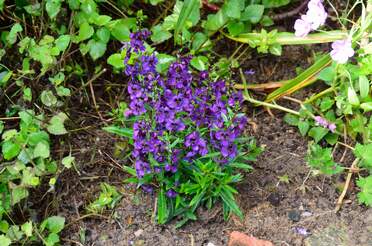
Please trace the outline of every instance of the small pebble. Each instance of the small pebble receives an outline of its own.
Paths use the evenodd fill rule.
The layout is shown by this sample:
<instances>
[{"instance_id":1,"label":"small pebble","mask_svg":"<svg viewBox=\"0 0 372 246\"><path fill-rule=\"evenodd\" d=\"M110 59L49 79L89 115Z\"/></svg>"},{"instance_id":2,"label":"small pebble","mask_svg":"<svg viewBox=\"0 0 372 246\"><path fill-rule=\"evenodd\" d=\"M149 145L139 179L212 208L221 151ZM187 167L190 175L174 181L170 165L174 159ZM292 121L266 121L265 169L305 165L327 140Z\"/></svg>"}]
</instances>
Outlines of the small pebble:
<instances>
[{"instance_id":1,"label":"small pebble","mask_svg":"<svg viewBox=\"0 0 372 246\"><path fill-rule=\"evenodd\" d=\"M302 211L301 217L308 217L312 216L312 213L308 211L304 211L303 213Z\"/></svg>"},{"instance_id":2,"label":"small pebble","mask_svg":"<svg viewBox=\"0 0 372 246\"><path fill-rule=\"evenodd\" d=\"M142 231L144 230L140 229L136 231L135 230L134 234L137 238L138 237L144 232Z\"/></svg>"},{"instance_id":3,"label":"small pebble","mask_svg":"<svg viewBox=\"0 0 372 246\"><path fill-rule=\"evenodd\" d=\"M209 242L208 242L207 246L215 246L213 243Z\"/></svg>"},{"instance_id":4,"label":"small pebble","mask_svg":"<svg viewBox=\"0 0 372 246\"><path fill-rule=\"evenodd\" d=\"M273 192L275 193L271 193L268 197L267 200L269 201L271 205L275 206L279 206L281 199L281 197L279 193Z\"/></svg>"},{"instance_id":5,"label":"small pebble","mask_svg":"<svg viewBox=\"0 0 372 246\"><path fill-rule=\"evenodd\" d=\"M301 216L299 212L296 210L291 210L290 212L289 210L288 217L291 221L296 222L300 221Z\"/></svg>"}]
</instances>

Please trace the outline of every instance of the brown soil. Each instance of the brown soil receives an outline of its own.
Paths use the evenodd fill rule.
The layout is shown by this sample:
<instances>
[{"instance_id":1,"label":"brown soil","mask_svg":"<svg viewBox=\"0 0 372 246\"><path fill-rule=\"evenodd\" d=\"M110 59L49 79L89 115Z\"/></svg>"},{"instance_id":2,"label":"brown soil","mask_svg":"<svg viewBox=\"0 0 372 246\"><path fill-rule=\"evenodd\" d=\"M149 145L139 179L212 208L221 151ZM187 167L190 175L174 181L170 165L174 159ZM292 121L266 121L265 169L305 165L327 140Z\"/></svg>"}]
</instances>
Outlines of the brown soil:
<instances>
[{"instance_id":1,"label":"brown soil","mask_svg":"<svg viewBox=\"0 0 372 246\"><path fill-rule=\"evenodd\" d=\"M58 193L57 198L59 202L55 207L58 212L67 218L68 226L63 235L64 245L160 245L206 245L210 242L217 246L227 244L229 232L236 230L264 239L272 241L275 245L303 245L306 237L296 232L295 228L299 227L307 229L310 234L325 228L331 223L341 224L345 225L353 245L372 245L365 227L372 225L371 210L357 204L355 185L352 183L344 205L339 213L333 212L339 193L337 189L343 181L344 175L332 177L308 176L309 170L304 159L307 151L307 139L300 136L295 128L289 126L282 121L283 114L276 111L274 119L261 109L248 109L251 122L248 134L255 136L259 144L265 147L265 151L253 165L254 169L251 173L247 173L244 180L238 187L239 194L237 198L246 218L241 221L234 217L229 221L223 221L220 206L210 212L200 208L198 221L190 223L178 230L174 228L175 222L162 226L154 224L152 212L155 199L153 195L143 194L132 186L121 184L126 176L119 165L130 164L128 160L112 160L114 144L113 136L102 132L98 127L76 135L70 143L76 151L72 153L77 157L77 169L81 172L80 176L73 170L64 173L60 179L63 193ZM285 55L279 58L264 56L245 62L246 69L253 68L258 73L250 79L255 82L288 79L294 76L296 67L300 66L305 67L309 62L303 57L310 57L310 52L305 48L296 47L284 50ZM114 211L109 211L101 216L84 217L86 205L97 197L99 192L98 182L106 182L116 185L123 194L123 198ZM295 96L299 98L304 98L317 88L313 87ZM348 153L342 164L349 167L352 161L350 153ZM289 218L289 213L302 215L296 223ZM344 150L339 148L335 158L339 160ZM279 182L279 178L287 175L289 182Z\"/></svg>"}]
</instances>

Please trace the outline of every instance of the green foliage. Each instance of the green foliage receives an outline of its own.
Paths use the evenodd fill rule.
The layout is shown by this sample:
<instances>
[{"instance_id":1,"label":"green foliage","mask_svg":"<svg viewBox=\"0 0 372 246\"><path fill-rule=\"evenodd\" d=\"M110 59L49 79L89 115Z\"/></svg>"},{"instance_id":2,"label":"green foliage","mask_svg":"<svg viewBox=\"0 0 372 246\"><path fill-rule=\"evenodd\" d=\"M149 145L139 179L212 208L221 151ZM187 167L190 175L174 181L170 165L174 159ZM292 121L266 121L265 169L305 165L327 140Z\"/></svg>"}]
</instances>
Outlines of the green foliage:
<instances>
[{"instance_id":1,"label":"green foliage","mask_svg":"<svg viewBox=\"0 0 372 246\"><path fill-rule=\"evenodd\" d=\"M116 189L115 187L110 185L106 183L102 183L100 184L101 188L101 191L99 197L94 201L88 205L87 209L89 212L96 213L102 213L104 209L108 208L109 209L113 209L120 200L121 200L122 196Z\"/></svg>"},{"instance_id":2,"label":"green foliage","mask_svg":"<svg viewBox=\"0 0 372 246\"><path fill-rule=\"evenodd\" d=\"M364 203L365 205L372 206L372 175L369 176L363 179L362 177L357 180L357 184L358 186L361 190L358 194L358 198L360 203Z\"/></svg>"},{"instance_id":3,"label":"green foliage","mask_svg":"<svg viewBox=\"0 0 372 246\"><path fill-rule=\"evenodd\" d=\"M332 149L330 148L323 148L316 144L314 144L309 146L309 151L306 160L310 167L311 167L316 170L318 170L323 174L327 175L331 175L339 173L344 170L343 169L343 168L333 161L332 153Z\"/></svg>"}]
</instances>

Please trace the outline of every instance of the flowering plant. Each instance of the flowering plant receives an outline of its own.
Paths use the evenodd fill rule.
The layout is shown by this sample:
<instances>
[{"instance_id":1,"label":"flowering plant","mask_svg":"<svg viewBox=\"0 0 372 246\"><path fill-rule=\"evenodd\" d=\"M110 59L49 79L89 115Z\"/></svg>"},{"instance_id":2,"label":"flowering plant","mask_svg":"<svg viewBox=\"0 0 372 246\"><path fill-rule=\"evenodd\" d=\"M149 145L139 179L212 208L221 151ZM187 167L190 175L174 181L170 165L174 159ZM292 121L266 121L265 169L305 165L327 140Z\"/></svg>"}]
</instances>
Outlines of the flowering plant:
<instances>
[{"instance_id":1,"label":"flowering plant","mask_svg":"<svg viewBox=\"0 0 372 246\"><path fill-rule=\"evenodd\" d=\"M133 122L133 147L132 156L135 160L135 168L129 170L137 177L130 179L147 192L157 191L158 223L164 223L173 217L179 215L183 217L181 225L190 219L195 219L194 211L201 205L205 204L210 208L216 201L222 200L226 218L232 212L241 217L242 213L236 203L233 195L238 192L231 186L241 180L242 174L236 173L237 169L251 170L251 166L246 162L254 160L260 149L256 147L253 139L242 137L247 121L246 116L238 112L243 99L241 93L231 91L224 80L212 79L207 71L193 73L189 67L191 57L182 57L170 65L165 77L157 71L157 56L146 48L144 41L151 33L145 30L132 34L130 43L126 44L125 69L125 74L130 77L128 88L130 99L129 107L125 114L129 121Z\"/></svg>"}]
</instances>

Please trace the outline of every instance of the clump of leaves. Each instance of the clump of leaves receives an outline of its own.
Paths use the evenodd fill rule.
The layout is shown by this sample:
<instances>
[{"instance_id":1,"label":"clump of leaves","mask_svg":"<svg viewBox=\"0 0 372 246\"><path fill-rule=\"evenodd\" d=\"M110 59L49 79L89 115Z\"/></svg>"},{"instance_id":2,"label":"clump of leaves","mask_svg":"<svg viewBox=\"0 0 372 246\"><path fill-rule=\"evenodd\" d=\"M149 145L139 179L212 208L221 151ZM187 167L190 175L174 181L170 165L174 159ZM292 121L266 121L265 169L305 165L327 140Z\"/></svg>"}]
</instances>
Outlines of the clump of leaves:
<instances>
[{"instance_id":1,"label":"clump of leaves","mask_svg":"<svg viewBox=\"0 0 372 246\"><path fill-rule=\"evenodd\" d=\"M339 173L343 171L343 168L333 160L332 152L332 148L323 148L319 145L317 144L313 144L309 146L309 151L306 160L310 167L314 168L315 170L319 170L322 174L329 175L331 175Z\"/></svg>"},{"instance_id":2,"label":"clump of leaves","mask_svg":"<svg viewBox=\"0 0 372 246\"><path fill-rule=\"evenodd\" d=\"M134 175L129 181L137 184L144 190L148 192L157 191L158 223L164 223L178 215L182 218L179 226L183 224L190 219L196 219L195 210L203 204L210 208L218 201L223 201L225 219L233 212L240 217L243 216L234 198L237 191L232 187L243 178L238 170L250 170L251 166L247 162L255 159L260 150L252 139L243 137L243 131L248 119L242 114L238 112L242 101L242 94L231 91L227 86L225 81L209 78L209 74L206 70L194 75L190 67L191 57L186 57L171 63L164 77L157 71L157 58L150 47L146 48L143 40L151 34L146 30L131 34L131 41L127 45L125 61L125 72L131 79L128 88L131 100L125 114L127 118L125 124L133 124L133 129L114 127L104 128L108 131L131 138L134 148L132 155L135 160L134 168L126 167L127 171Z\"/></svg>"},{"instance_id":3,"label":"clump of leaves","mask_svg":"<svg viewBox=\"0 0 372 246\"><path fill-rule=\"evenodd\" d=\"M121 200L122 196L117 190L115 187L110 185L106 183L102 183L100 184L101 190L99 197L94 201L88 205L87 209L89 212L96 213L102 213L104 209L108 208L109 209L113 209L120 200Z\"/></svg>"}]
</instances>

